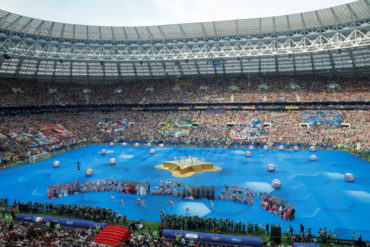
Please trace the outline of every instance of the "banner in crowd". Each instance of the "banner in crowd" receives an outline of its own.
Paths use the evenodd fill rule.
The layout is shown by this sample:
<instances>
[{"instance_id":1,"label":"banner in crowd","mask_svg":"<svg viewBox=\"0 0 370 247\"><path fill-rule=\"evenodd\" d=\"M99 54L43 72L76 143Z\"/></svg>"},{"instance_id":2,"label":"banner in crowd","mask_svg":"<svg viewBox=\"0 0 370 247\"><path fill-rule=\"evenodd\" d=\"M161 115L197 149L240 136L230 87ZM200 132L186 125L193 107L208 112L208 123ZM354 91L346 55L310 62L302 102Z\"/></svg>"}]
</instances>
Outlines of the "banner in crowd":
<instances>
[{"instance_id":1,"label":"banner in crowd","mask_svg":"<svg viewBox=\"0 0 370 247\"><path fill-rule=\"evenodd\" d=\"M161 134L165 134L165 135L177 137L184 136L188 136L190 132L192 126L194 122L193 120L187 120L169 119L163 127L159 129L159 133Z\"/></svg>"},{"instance_id":2,"label":"banner in crowd","mask_svg":"<svg viewBox=\"0 0 370 247\"><path fill-rule=\"evenodd\" d=\"M227 60L225 59L212 59L208 61L208 64L215 66L214 67L226 64L227 62Z\"/></svg>"},{"instance_id":3,"label":"banner in crowd","mask_svg":"<svg viewBox=\"0 0 370 247\"><path fill-rule=\"evenodd\" d=\"M230 135L231 138L235 140L247 140L245 139L251 140L266 136L266 131L264 127L261 122L262 121L254 121L248 124L235 124L231 130Z\"/></svg>"},{"instance_id":4,"label":"banner in crowd","mask_svg":"<svg viewBox=\"0 0 370 247\"><path fill-rule=\"evenodd\" d=\"M331 125L340 126L342 122L343 116L342 114L337 112L323 111L315 111L313 112L304 112L304 117L307 122L310 126L317 125Z\"/></svg>"},{"instance_id":5,"label":"banner in crowd","mask_svg":"<svg viewBox=\"0 0 370 247\"><path fill-rule=\"evenodd\" d=\"M188 86L186 87L192 86L192 81L182 81L181 83L180 81L180 86Z\"/></svg>"},{"instance_id":6,"label":"banner in crowd","mask_svg":"<svg viewBox=\"0 0 370 247\"><path fill-rule=\"evenodd\" d=\"M30 127L26 127L18 129L9 130L6 134L17 141L21 143L27 143L34 147L37 146L41 146L49 144L53 144L57 143L66 138L73 137L75 136L60 124L46 124L48 125L34 126Z\"/></svg>"},{"instance_id":7,"label":"banner in crowd","mask_svg":"<svg viewBox=\"0 0 370 247\"><path fill-rule=\"evenodd\" d=\"M42 125L41 127L41 131L44 135L49 136L55 136L59 138L57 139L63 139L69 137L74 137L74 134L68 130L60 124L48 124L46 125Z\"/></svg>"},{"instance_id":8,"label":"banner in crowd","mask_svg":"<svg viewBox=\"0 0 370 247\"><path fill-rule=\"evenodd\" d=\"M97 125L100 131L103 132L109 133L113 132L117 133L122 132L126 129L127 121L126 119L118 119L120 118L115 119L105 118L103 122L99 122Z\"/></svg>"}]
</instances>

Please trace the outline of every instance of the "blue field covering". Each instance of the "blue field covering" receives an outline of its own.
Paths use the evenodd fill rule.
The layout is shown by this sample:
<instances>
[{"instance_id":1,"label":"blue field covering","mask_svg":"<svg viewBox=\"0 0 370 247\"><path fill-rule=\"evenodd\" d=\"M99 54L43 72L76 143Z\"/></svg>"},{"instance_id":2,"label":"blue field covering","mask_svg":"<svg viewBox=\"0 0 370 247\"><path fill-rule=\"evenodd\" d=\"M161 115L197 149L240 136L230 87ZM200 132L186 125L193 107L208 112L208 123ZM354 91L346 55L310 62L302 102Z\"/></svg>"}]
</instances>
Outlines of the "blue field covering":
<instances>
[{"instance_id":1,"label":"blue field covering","mask_svg":"<svg viewBox=\"0 0 370 247\"><path fill-rule=\"evenodd\" d=\"M143 146L138 148L131 146L126 147L102 145L93 145L67 152L36 164L25 165L0 171L0 179L1 183L0 198L9 198L11 203L13 200L28 201L36 201L106 207L127 215L129 219L160 221L160 211L165 209L167 213L229 218L246 222L256 222L260 224L272 223L281 225L283 230L291 224L295 230L299 232L299 223L304 224L306 229L312 227L314 235L318 233L320 226L336 232L338 238L351 238L352 231L362 235L364 240L370 240L370 168L369 163L343 151L315 151L318 160L314 162L309 159L312 152L305 150L296 151L288 150L283 151L273 150L266 151L259 149L253 150L251 158L246 158L243 149L202 148L184 147L166 147L162 149L154 147L157 152L153 155L149 154L149 148ZM190 201L173 196L157 195L139 196L145 200L146 208L136 206L136 195L128 195L115 192L96 192L84 193L56 199L47 199L47 185L67 182L105 179L114 178L120 180L145 181L150 183L152 187L159 186L159 180L181 181L184 185L197 185L216 186L216 196L224 189L224 184L240 186L259 192L271 192L282 199L295 204L296 218L292 221L285 221L260 207L260 199L256 197L254 206L228 201L214 200L215 209L211 209L209 201L196 200ZM204 157L206 161L213 163L217 166L222 167L221 171L200 173L187 178L174 178L169 171L157 169L154 166L164 161L189 155L196 156L200 160ZM282 187L278 190L274 191L270 184L275 177L282 181ZM347 172L352 172L356 178L354 183L345 182L343 175ZM86 179L84 171L90 167L95 171L92 177ZM267 166L270 162L276 165L276 172L268 173ZM112 156L118 160L116 166L109 166L109 160ZM61 164L60 168L52 168L53 160L59 160ZM103 148L109 151L104 157L99 153ZM81 162L81 171L76 170L77 160ZM124 208L120 208L119 200L125 201ZM169 203L170 199L175 203L172 207ZM110 200L111 195L115 197L115 201Z\"/></svg>"}]
</instances>

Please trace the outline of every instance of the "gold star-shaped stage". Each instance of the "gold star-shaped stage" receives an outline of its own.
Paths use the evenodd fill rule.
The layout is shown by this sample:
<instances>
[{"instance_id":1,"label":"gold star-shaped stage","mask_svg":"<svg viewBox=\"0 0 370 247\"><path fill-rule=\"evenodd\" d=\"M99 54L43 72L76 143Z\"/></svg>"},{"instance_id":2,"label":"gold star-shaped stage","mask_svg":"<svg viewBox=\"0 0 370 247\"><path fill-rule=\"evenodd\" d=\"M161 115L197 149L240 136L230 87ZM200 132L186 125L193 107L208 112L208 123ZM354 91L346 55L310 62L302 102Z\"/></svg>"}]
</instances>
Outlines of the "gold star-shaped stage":
<instances>
[{"instance_id":1,"label":"gold star-shaped stage","mask_svg":"<svg viewBox=\"0 0 370 247\"><path fill-rule=\"evenodd\" d=\"M188 177L193 175L197 173L211 171L219 171L223 169L221 167L217 167L212 163L205 162L203 158L200 162L196 157L192 157L190 156L187 158L183 157L182 156L180 160L176 160L176 156L174 161L166 161L162 164L154 166L159 169L164 169L170 171L174 177Z\"/></svg>"}]
</instances>

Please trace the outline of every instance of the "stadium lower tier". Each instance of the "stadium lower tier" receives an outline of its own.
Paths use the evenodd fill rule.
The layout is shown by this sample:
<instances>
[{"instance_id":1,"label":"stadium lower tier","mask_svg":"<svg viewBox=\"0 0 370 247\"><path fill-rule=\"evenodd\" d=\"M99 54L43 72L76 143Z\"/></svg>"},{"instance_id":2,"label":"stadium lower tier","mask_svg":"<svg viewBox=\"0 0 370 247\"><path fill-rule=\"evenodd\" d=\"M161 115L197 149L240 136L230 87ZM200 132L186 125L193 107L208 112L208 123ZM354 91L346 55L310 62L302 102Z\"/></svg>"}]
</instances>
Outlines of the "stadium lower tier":
<instances>
[{"instance_id":1,"label":"stadium lower tier","mask_svg":"<svg viewBox=\"0 0 370 247\"><path fill-rule=\"evenodd\" d=\"M263 143L270 145L284 144L333 145L340 147L353 147L359 150L367 150L370 138L369 128L370 116L369 111L289 111L281 112L259 111L216 111L208 112L204 111L162 112L148 112L133 111L129 112L120 112L58 113L6 116L0 117L0 155L3 162L34 154L55 150L72 145L83 143L98 143L106 141L113 141L117 142L141 140L147 142L172 142L196 145L215 145L222 146L234 144Z\"/></svg>"}]
</instances>

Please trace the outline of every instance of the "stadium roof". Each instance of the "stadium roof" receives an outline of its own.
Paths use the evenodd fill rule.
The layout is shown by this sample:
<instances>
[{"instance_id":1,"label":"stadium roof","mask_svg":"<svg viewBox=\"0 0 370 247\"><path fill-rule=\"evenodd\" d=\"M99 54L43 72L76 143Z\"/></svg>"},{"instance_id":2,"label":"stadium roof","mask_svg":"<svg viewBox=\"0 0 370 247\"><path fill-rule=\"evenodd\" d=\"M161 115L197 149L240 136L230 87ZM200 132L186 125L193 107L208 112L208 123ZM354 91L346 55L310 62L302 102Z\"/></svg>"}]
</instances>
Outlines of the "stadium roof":
<instances>
[{"instance_id":1,"label":"stadium roof","mask_svg":"<svg viewBox=\"0 0 370 247\"><path fill-rule=\"evenodd\" d=\"M222 21L193 23L150 26L128 26L124 27L114 26L99 26L81 25L53 22L19 15L5 11L0 10L0 29L11 30L16 32L27 33L43 36L56 37L67 39L102 40L155 40L178 39L204 37L227 36L282 32L287 31L301 30L329 26L336 25L339 23L347 23L370 18L370 0L359 0L351 3L323 9L301 13L271 17Z\"/></svg>"},{"instance_id":2,"label":"stadium roof","mask_svg":"<svg viewBox=\"0 0 370 247\"><path fill-rule=\"evenodd\" d=\"M123 27L91 26L59 23L26 17L0 10L0 76L16 78L28 78L49 81L118 81L137 79L224 75L231 74L289 74L318 73L349 74L370 73L370 0L359 0L351 3L309 12L273 17L197 23L150 26Z\"/></svg>"}]
</instances>

